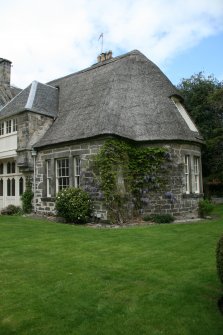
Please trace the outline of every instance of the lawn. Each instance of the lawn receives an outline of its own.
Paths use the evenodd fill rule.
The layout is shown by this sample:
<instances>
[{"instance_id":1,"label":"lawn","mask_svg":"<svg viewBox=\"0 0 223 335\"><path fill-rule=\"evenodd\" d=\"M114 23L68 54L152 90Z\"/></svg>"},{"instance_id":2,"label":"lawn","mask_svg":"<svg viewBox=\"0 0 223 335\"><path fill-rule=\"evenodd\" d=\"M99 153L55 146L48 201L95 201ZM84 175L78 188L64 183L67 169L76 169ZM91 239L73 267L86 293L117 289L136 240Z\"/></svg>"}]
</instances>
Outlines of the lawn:
<instances>
[{"instance_id":1,"label":"lawn","mask_svg":"<svg viewBox=\"0 0 223 335\"><path fill-rule=\"evenodd\" d=\"M214 220L195 223L160 225L114 229L97 229L81 226L67 225L20 217L8 217L0 216L0 319L0 335L93 335L97 334L104 335L161 335L223 335L223 316L217 308L217 301L223 291L216 274L215 255L216 243L223 231L223 206L218 206Z\"/></svg>"}]
</instances>

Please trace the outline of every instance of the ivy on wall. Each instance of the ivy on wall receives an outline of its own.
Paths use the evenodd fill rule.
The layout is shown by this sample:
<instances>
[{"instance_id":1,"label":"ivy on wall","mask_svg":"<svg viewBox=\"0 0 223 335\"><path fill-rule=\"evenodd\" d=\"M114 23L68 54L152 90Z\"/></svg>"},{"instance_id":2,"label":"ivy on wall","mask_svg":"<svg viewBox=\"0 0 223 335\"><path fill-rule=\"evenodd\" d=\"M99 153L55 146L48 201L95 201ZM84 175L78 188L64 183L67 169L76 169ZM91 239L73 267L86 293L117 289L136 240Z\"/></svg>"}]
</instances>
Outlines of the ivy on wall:
<instances>
[{"instance_id":1,"label":"ivy on wall","mask_svg":"<svg viewBox=\"0 0 223 335\"><path fill-rule=\"evenodd\" d=\"M169 155L164 148L154 147L147 147L137 146L129 142L122 140L113 139L106 141L96 156L94 167L95 174L103 194L105 204L109 212L110 221L120 223L124 222L139 212L145 203L149 201L148 196L149 192L153 191L157 191L164 185L167 174L165 163L169 159Z\"/></svg>"}]
</instances>

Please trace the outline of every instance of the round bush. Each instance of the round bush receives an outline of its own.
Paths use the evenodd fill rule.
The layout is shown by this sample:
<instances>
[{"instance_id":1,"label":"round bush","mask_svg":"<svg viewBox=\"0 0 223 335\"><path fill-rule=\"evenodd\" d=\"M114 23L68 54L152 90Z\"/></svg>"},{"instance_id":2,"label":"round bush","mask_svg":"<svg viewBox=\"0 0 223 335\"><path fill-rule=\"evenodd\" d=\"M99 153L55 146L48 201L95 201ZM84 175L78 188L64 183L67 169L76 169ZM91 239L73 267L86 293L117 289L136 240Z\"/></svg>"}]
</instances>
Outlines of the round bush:
<instances>
[{"instance_id":1,"label":"round bush","mask_svg":"<svg viewBox=\"0 0 223 335\"><path fill-rule=\"evenodd\" d=\"M22 213L22 211L20 207L19 206L11 205L13 204L9 205L6 208L2 209L1 214L4 215L18 215Z\"/></svg>"},{"instance_id":2,"label":"round bush","mask_svg":"<svg viewBox=\"0 0 223 335\"><path fill-rule=\"evenodd\" d=\"M216 257L217 271L220 279L223 285L223 235L222 235L217 244L216 253Z\"/></svg>"},{"instance_id":3,"label":"round bush","mask_svg":"<svg viewBox=\"0 0 223 335\"><path fill-rule=\"evenodd\" d=\"M57 194L55 206L57 211L57 214L62 217L66 219L67 222L78 223L86 223L91 214L91 201L88 194L84 191L78 188L68 188L61 191Z\"/></svg>"}]
</instances>

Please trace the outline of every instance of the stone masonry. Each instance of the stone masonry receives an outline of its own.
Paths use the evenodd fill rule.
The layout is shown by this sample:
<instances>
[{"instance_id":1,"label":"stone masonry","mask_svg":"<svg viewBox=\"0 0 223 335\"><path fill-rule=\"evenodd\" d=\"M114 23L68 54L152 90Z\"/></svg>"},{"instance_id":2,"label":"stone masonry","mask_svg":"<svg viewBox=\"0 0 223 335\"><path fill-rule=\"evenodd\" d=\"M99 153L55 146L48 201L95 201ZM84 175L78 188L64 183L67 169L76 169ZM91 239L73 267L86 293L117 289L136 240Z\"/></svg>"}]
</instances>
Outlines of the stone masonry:
<instances>
[{"instance_id":1,"label":"stone masonry","mask_svg":"<svg viewBox=\"0 0 223 335\"><path fill-rule=\"evenodd\" d=\"M92 140L92 141L76 143L65 146L59 146L49 149L42 150L37 156L36 165L36 190L34 202L35 210L44 214L49 213L55 213L56 182L55 169L56 159L61 158L69 158L70 166L70 186L74 186L73 174L72 176L73 166L73 158L78 156L81 160L81 166L80 187L89 193L94 202L94 215L104 220L108 219L107 215L107 211L103 203L103 195L99 188L98 184L92 171L92 158L98 151L103 144L103 140ZM197 145L174 143L166 145L163 143L159 143L148 146L163 146L168 152L170 158L168 163L167 182L160 189L142 194L142 199L143 205L141 209L141 215L156 213L169 213L173 215L177 218L190 218L197 217L198 202L203 194L197 194L193 191L189 194L185 194L184 156L188 155L191 157L200 157L200 147ZM51 159L52 165L52 194L50 198L46 196L46 161Z\"/></svg>"}]
</instances>

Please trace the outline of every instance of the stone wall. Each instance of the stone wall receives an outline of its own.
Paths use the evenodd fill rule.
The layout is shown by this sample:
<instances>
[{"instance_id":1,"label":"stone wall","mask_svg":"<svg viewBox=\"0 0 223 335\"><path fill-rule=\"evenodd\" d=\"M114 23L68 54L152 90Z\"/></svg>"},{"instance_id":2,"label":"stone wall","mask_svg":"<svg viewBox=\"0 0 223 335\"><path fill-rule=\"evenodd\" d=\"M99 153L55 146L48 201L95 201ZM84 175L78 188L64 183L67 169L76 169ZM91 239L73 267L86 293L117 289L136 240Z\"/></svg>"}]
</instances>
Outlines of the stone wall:
<instances>
[{"instance_id":1,"label":"stone wall","mask_svg":"<svg viewBox=\"0 0 223 335\"><path fill-rule=\"evenodd\" d=\"M17 152L18 156L17 163L20 168L20 171L29 172L33 172L33 159L31 155L32 146L44 135L48 128L52 125L53 119L49 117L35 113L31 112L26 112L19 114L17 119L18 125L18 135Z\"/></svg>"},{"instance_id":2,"label":"stone wall","mask_svg":"<svg viewBox=\"0 0 223 335\"><path fill-rule=\"evenodd\" d=\"M56 147L38 152L36 163L36 190L34 202L36 212L49 213L55 213L54 206L56 191L56 177L55 173L56 159L61 158L69 158L70 168L70 186L74 186L73 172L73 163L74 157L80 157L81 161L81 166L80 187L90 193L91 196L94 201L94 213L96 217L104 220L108 219L107 215L107 211L103 204L103 195L99 188L97 181L92 171L92 158L98 151L103 144L103 140L93 140L90 142L85 142L73 144L61 147ZM168 152L169 158L165 164L165 177L166 181L162 187L154 191L143 192L142 197L143 205L140 212L141 215L156 213L168 213L172 214L177 218L190 218L197 217L198 202L202 196L202 186L199 194L194 192L193 179L191 182L191 192L186 195L185 187L184 157L188 154L191 158L201 156L200 147L196 145L173 143L168 145L161 143L149 144L149 146L164 146ZM52 188L51 197L47 197L46 188L46 161L51 160L52 174ZM202 185L201 175L200 177L200 185ZM191 164L191 173L194 167ZM200 164L200 172L201 170L201 162Z\"/></svg>"},{"instance_id":3,"label":"stone wall","mask_svg":"<svg viewBox=\"0 0 223 335\"><path fill-rule=\"evenodd\" d=\"M95 180L91 167L93 163L91 158L97 153L103 142L102 140L100 141L96 140L89 142L85 142L44 150L38 153L36 161L36 192L34 202L34 207L37 212L48 213L54 213L55 200L56 194L56 159L65 158L69 158L70 172L70 179L69 177L70 186L74 186L74 180L73 176L74 162L74 157L80 157L81 161L81 166L80 187L89 192L94 202L94 206L95 216L104 220L107 220L107 211L104 207L102 202L100 199L100 191ZM52 186L51 197L47 197L46 180L46 161L51 160L52 174Z\"/></svg>"},{"instance_id":4,"label":"stone wall","mask_svg":"<svg viewBox=\"0 0 223 335\"><path fill-rule=\"evenodd\" d=\"M201 154L200 147L197 145L172 143L167 145L159 144L154 145L155 146L161 146L165 148L169 154L169 158L166 163L164 174L165 183L156 192L149 192L142 195L145 200L144 205L141 211L143 215L156 213L157 214L163 213L167 214L168 213L179 219L184 218L193 218L198 216L198 203L203 196L201 165ZM200 192L195 194L195 187L193 177L194 174L192 161L194 157L200 157L200 164L199 168L200 172ZM184 159L185 155L190 156L190 172L191 176L190 187L191 188L190 193L187 194L185 190L185 172Z\"/></svg>"}]
</instances>

